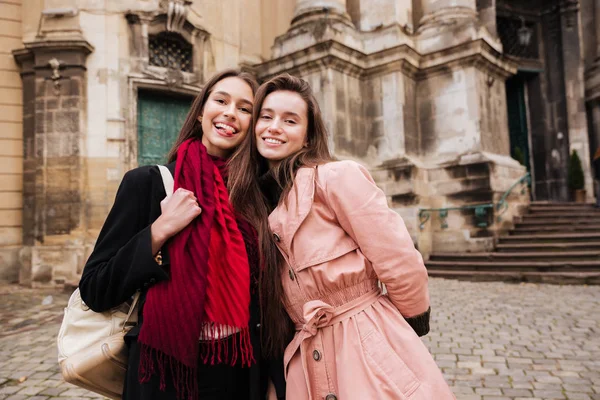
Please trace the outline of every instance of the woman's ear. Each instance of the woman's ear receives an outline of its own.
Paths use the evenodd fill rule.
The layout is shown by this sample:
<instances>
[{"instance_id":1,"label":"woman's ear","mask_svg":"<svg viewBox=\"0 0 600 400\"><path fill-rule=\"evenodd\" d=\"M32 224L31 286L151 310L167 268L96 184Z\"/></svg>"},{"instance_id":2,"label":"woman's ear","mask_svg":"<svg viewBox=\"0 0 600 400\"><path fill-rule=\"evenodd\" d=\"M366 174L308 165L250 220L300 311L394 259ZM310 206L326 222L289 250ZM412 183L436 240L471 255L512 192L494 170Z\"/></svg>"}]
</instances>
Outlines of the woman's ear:
<instances>
[{"instance_id":1,"label":"woman's ear","mask_svg":"<svg viewBox=\"0 0 600 400\"><path fill-rule=\"evenodd\" d=\"M202 115L199 115L197 118L198 122L202 123Z\"/></svg>"}]
</instances>

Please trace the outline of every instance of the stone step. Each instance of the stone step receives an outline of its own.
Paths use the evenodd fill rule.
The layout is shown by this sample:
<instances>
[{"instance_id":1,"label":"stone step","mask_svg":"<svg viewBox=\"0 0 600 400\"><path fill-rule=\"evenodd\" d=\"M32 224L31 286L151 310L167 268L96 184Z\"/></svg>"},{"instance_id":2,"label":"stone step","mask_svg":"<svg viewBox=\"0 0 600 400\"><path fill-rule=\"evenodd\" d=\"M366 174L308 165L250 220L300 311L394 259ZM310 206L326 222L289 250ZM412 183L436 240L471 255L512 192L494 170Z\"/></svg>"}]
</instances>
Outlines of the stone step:
<instances>
[{"instance_id":1,"label":"stone step","mask_svg":"<svg viewBox=\"0 0 600 400\"><path fill-rule=\"evenodd\" d=\"M595 203L587 203L565 202L558 202L538 201L530 201L530 207L558 207L581 208L585 208L594 207Z\"/></svg>"},{"instance_id":2,"label":"stone step","mask_svg":"<svg viewBox=\"0 0 600 400\"><path fill-rule=\"evenodd\" d=\"M593 232L589 233L559 233L537 234L528 234L509 236L507 235L499 237L498 243L502 244L511 243L517 243L534 242L541 243L564 242L570 242L593 241L600 240L600 232Z\"/></svg>"},{"instance_id":3,"label":"stone step","mask_svg":"<svg viewBox=\"0 0 600 400\"><path fill-rule=\"evenodd\" d=\"M565 260L588 261L600 261L600 249L595 250L581 251L573 251L551 252L553 251L531 252L526 251L520 252L493 252L471 253L435 253L430 256L430 261L499 261L501 262L513 260L551 261Z\"/></svg>"},{"instance_id":4,"label":"stone step","mask_svg":"<svg viewBox=\"0 0 600 400\"><path fill-rule=\"evenodd\" d=\"M568 211L540 212L530 213L523 215L524 220L539 219L556 219L554 218L564 219L579 218L577 219L592 218L600 220L600 211L596 210L591 211Z\"/></svg>"},{"instance_id":5,"label":"stone step","mask_svg":"<svg viewBox=\"0 0 600 400\"><path fill-rule=\"evenodd\" d=\"M574 251L574 250L581 251L595 251L600 249L600 241L587 241L583 242L574 242L568 243L564 242L552 243L509 243L496 245L496 250L499 252L544 252L551 251L555 252Z\"/></svg>"},{"instance_id":6,"label":"stone step","mask_svg":"<svg viewBox=\"0 0 600 400\"><path fill-rule=\"evenodd\" d=\"M518 282L548 283L569 284L600 284L600 272L540 272L518 271L481 271L459 270L438 270L433 268L428 270L429 276L453 279L460 279L474 281L495 281Z\"/></svg>"},{"instance_id":7,"label":"stone step","mask_svg":"<svg viewBox=\"0 0 600 400\"><path fill-rule=\"evenodd\" d=\"M426 265L428 269L443 270L499 271L515 270L523 272L527 271L532 272L600 272L600 260L581 261L573 260L545 261L531 261L533 260L517 261L511 260L479 261L476 260L472 261L428 261Z\"/></svg>"},{"instance_id":8,"label":"stone step","mask_svg":"<svg viewBox=\"0 0 600 400\"><path fill-rule=\"evenodd\" d=\"M558 211L571 211L576 210L574 211L580 210L591 211L600 210L593 204L584 204L578 205L580 204L575 203L575 205L559 204L535 205L529 205L529 211L551 211L549 210Z\"/></svg>"},{"instance_id":9,"label":"stone step","mask_svg":"<svg viewBox=\"0 0 600 400\"><path fill-rule=\"evenodd\" d=\"M551 225L524 225L520 223L517 223L515 229L510 231L509 235L538 234L542 234L554 232L556 233L565 232L572 233L579 232L583 233L600 232L600 224L574 224L570 223Z\"/></svg>"},{"instance_id":10,"label":"stone step","mask_svg":"<svg viewBox=\"0 0 600 400\"><path fill-rule=\"evenodd\" d=\"M583 218L526 218L529 216L524 215L519 222L518 218L516 224L521 225L569 225L576 224L580 225L589 224L600 224L600 218L589 218L591 217Z\"/></svg>"},{"instance_id":11,"label":"stone step","mask_svg":"<svg viewBox=\"0 0 600 400\"><path fill-rule=\"evenodd\" d=\"M578 212L592 213L592 214L596 213L600 213L600 209L593 206L585 207L578 207L558 206L548 207L530 206L528 209L528 213L532 214L543 213L570 213L575 212L580 213Z\"/></svg>"}]
</instances>

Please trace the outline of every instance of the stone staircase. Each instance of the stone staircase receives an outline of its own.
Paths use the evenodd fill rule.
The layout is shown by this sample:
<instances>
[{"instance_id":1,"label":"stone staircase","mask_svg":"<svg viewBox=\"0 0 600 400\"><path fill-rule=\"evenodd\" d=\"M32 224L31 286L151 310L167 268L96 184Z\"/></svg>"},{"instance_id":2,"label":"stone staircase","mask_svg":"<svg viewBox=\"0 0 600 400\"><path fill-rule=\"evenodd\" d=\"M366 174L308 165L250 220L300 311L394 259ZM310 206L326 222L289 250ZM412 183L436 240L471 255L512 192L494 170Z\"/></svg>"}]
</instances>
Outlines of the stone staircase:
<instances>
[{"instance_id":1,"label":"stone staircase","mask_svg":"<svg viewBox=\"0 0 600 400\"><path fill-rule=\"evenodd\" d=\"M499 238L494 252L486 253L434 253L426 263L430 276L475 280L494 280L590 284L600 284L600 209L594 207L593 204L532 202L526 214L515 221L515 228Z\"/></svg>"}]
</instances>

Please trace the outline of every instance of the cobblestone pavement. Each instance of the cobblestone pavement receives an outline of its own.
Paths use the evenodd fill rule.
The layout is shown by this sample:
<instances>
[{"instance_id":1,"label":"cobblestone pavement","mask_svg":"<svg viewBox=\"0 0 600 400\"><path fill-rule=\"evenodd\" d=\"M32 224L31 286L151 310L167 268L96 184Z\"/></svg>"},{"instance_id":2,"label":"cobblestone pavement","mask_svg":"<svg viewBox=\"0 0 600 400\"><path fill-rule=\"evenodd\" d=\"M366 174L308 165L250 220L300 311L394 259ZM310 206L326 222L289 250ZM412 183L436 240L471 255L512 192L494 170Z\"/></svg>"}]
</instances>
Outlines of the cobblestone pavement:
<instances>
[{"instance_id":1,"label":"cobblestone pavement","mask_svg":"<svg viewBox=\"0 0 600 400\"><path fill-rule=\"evenodd\" d=\"M454 391L458 400L547 399L587 399L600 400L600 287L463 282L450 280L430 279L433 317L432 331L424 340ZM65 383L61 378L56 361L55 340L68 295L39 289L35 290L0 284L0 324L0 400L87 399L99 396ZM50 294L54 297L51 305L42 305L43 300Z\"/></svg>"}]
</instances>

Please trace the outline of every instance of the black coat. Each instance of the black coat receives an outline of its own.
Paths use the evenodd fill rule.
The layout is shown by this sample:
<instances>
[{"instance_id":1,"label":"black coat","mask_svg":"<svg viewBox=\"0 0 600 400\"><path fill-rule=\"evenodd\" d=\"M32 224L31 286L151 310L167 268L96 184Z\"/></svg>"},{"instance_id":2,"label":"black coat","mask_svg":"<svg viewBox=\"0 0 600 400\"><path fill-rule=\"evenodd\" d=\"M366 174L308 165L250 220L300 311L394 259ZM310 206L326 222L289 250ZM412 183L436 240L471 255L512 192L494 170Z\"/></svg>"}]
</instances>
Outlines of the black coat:
<instances>
[{"instance_id":1,"label":"black coat","mask_svg":"<svg viewBox=\"0 0 600 400\"><path fill-rule=\"evenodd\" d=\"M163 265L159 267L152 255L150 226L161 214L160 202L166 195L158 167L154 166L144 166L132 170L126 173L117 192L116 199L100 233L95 247L84 268L79 287L82 299L91 309L97 312L106 311L129 300L137 291L141 291L138 324L125 337L130 346L130 371L138 369L139 351L137 339L143 321L142 314L147 289L156 283L168 279L169 257L166 246L162 249ZM282 362L267 362L260 357L260 313L257 296L253 294L250 306L250 335L257 363L250 367L250 400L265 399L267 377L271 376L278 393L278 397L285 398L285 384ZM126 385L128 393L141 393L136 374L128 374ZM175 162L166 166L174 174ZM159 398L160 393L153 393Z\"/></svg>"}]
</instances>

